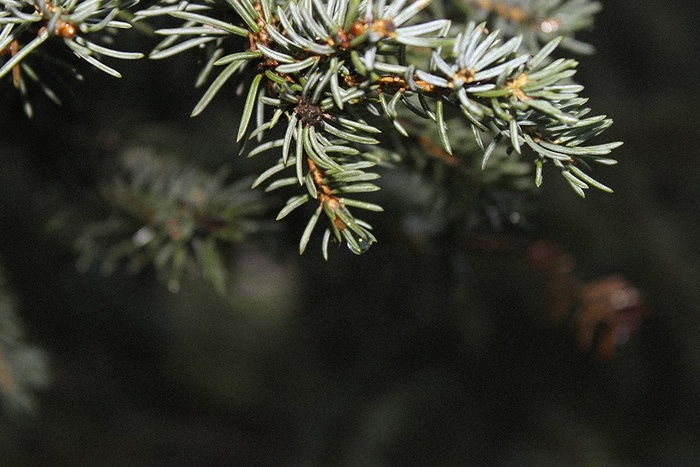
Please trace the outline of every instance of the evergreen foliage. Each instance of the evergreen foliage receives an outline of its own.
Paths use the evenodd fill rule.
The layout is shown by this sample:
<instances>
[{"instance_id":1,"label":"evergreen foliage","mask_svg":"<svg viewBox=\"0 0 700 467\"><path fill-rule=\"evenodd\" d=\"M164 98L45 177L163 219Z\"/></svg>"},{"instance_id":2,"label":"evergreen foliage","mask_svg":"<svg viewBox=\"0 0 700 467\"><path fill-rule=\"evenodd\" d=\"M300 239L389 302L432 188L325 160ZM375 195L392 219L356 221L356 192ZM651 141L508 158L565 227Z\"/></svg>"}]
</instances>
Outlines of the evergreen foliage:
<instances>
[{"instance_id":1,"label":"evergreen foliage","mask_svg":"<svg viewBox=\"0 0 700 467\"><path fill-rule=\"evenodd\" d=\"M134 149L125 155L123 164L126 174L114 179L105 189L104 197L109 200L117 212L107 220L90 225L78 241L78 247L84 253L77 264L86 271L94 260L102 258L102 271L108 273L115 269L120 260L127 259L130 272L137 273L150 264L155 264L170 289L177 291L186 268L201 270L218 292L225 292L227 275L220 252L224 244L242 242L244 235L259 230L260 224L251 218L262 211L263 206L256 192L249 189L250 181L245 179L234 184L226 184L227 171L221 170L213 176L191 167L185 167L175 161L167 161L154 155L148 149Z\"/></svg>"},{"instance_id":2,"label":"evergreen foliage","mask_svg":"<svg viewBox=\"0 0 700 467\"><path fill-rule=\"evenodd\" d=\"M379 37L370 71L371 39L361 39L327 56L319 50L341 39L330 2L275 2L271 23L256 33L226 0L77 2L0 0L0 104L0 188L0 465L159 465L166 455L180 465L694 465L700 457L700 347L696 344L700 320L700 251L697 247L700 161L694 151L693 43L698 43L692 3L605 2L594 34L582 33L601 5L588 0L434 0L396 29L412 40L446 40L424 47ZM464 86L470 106L465 113L455 82L461 76L459 43L470 30L487 55L515 39L519 47L478 73L528 55L526 62L500 76ZM358 1L356 35L382 20L379 2ZM525 77L558 66L551 79L579 71L539 90L526 90ZM530 105L535 99L585 123L564 123ZM625 139L623 150L580 156L571 152ZM87 44L91 59L121 74L121 79L74 53L65 40ZM411 35L404 29L449 18L450 29ZM82 10L104 28L82 31L77 13ZM126 60L99 52L96 46L143 56ZM295 63L272 63L255 42L272 54L291 56ZM346 247L352 240L363 250L375 238L380 242L358 257ZM381 213L345 204L346 199L382 206ZM616 116L616 124L604 133L608 118L588 119L601 112ZM595 187L597 179L616 190L613 196ZM107 4L121 8L113 17L101 7ZM297 171L297 149L302 150L301 183ZM292 45L311 36L315 40L301 49ZM296 38L282 26L278 6ZM268 19L262 5L253 3L256 13ZM330 135L324 125L350 135ZM316 6L325 6L330 27Z\"/></svg>"},{"instance_id":3,"label":"evergreen foliage","mask_svg":"<svg viewBox=\"0 0 700 467\"><path fill-rule=\"evenodd\" d=\"M43 350L26 342L21 322L17 316L16 308L16 300L5 284L4 272L0 270L0 397L1 407L9 412L27 412L33 410L35 403L34 391L44 388L48 383L47 358Z\"/></svg>"},{"instance_id":4,"label":"evergreen foliage","mask_svg":"<svg viewBox=\"0 0 700 467\"><path fill-rule=\"evenodd\" d=\"M227 82L237 80L243 109L236 134L241 153L268 161L251 186L287 193L288 199L276 216L279 221L298 209L308 210L309 219L300 235L299 251L304 253L318 225L322 225L322 254L327 258L331 242L345 243L353 253L362 254L377 240L362 212L384 210L372 195L381 188L380 173L400 163L423 165L430 163L467 167L462 188L503 182L513 191L531 187L523 179L534 161L534 182L540 186L545 165L553 165L581 197L589 187L613 191L590 175L594 164L615 164L607 155L622 143L590 143L612 123L606 116L591 116L580 86L571 80L578 62L552 56L559 45L576 52L591 52L591 48L573 38L575 32L589 26L600 4L584 0L525 0L506 2L459 0L432 3L428 0L290 0L162 1L149 5L117 0L0 0L0 80L17 88L24 98L26 113L31 116L30 80L55 102L60 100L38 71L35 62L59 63L77 79L83 79L75 65L46 44L61 44L80 59L113 76L122 76L108 61L143 58L144 53L118 51L118 35L130 28L161 39L147 56L154 61L195 51L206 54L195 86L208 86L191 115L203 113L212 100L228 94ZM225 271L221 257L224 242L241 240L261 214L261 205L222 176L211 178L197 169L175 167L147 156L141 161L127 163L129 175L108 185L105 198L125 215L91 227L78 243L84 265L97 258L108 271L122 258L128 258L133 272L153 263L174 290L187 264L193 264L221 290L225 288ZM407 139L402 143L391 132Z\"/></svg>"}]
</instances>

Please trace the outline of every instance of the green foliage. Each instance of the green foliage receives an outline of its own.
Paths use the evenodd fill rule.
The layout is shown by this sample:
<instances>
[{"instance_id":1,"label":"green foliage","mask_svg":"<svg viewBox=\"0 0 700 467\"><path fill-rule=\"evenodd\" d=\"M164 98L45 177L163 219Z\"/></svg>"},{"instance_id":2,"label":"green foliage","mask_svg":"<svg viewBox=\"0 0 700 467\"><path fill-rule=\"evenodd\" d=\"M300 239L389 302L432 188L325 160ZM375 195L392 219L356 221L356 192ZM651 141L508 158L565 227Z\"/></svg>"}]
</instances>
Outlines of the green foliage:
<instances>
[{"instance_id":1,"label":"green foliage","mask_svg":"<svg viewBox=\"0 0 700 467\"><path fill-rule=\"evenodd\" d=\"M346 198L344 194L376 191L377 186L367 182L379 176L369 171L379 158L371 148L381 131L372 115L386 117L401 134L408 135L399 111L399 106L436 125L441 143L448 154L452 154L447 117L449 112L459 111L470 122L477 141L482 142L482 133L494 135L484 150L484 166L499 140L506 138L517 154L525 144L536 153L538 185L543 163L552 160L580 196L589 185L609 190L578 167L591 162L612 163L604 156L621 143L583 146L611 123L605 117L581 118L588 113L578 95L583 87L566 81L575 73L575 60L547 60L560 40L551 41L534 56L520 52L521 36L501 43L499 31L489 33L482 24L471 23L456 34L451 34L450 20L422 20L421 12L429 2L350 2L292 1L282 5L268 0L256 4L243 0L229 3L243 22L224 27L205 4L188 4L181 8L158 5L140 14L149 17L160 14L186 20L180 27L158 31L172 39L157 46L155 54L184 49L194 31L204 38L207 27L214 30L209 39L213 41L225 36L248 36L247 50L225 54L223 40L215 55L214 67L226 66L194 110L197 115L235 72L254 69L237 135L239 141L245 138L254 113L258 118L249 136L259 138L283 119L287 122L285 137L256 147L251 154L282 148L279 162L255 181L257 185L288 168L296 173L296 183L307 191L290 198L278 219L310 201L319 203L305 231L299 249L303 251L321 212L330 220L325 236L345 240L352 251L360 254L375 240L366 224L353 215L347 207L381 210L377 205ZM294 176L275 181L270 189L294 184Z\"/></svg>"},{"instance_id":2,"label":"green foliage","mask_svg":"<svg viewBox=\"0 0 700 467\"><path fill-rule=\"evenodd\" d=\"M157 25L152 34L163 38L147 56L154 61L201 49L206 53L196 85L209 84L191 115L201 114L216 96L228 93L227 83L237 77L243 110L235 135L242 153L270 160L252 185L288 192L288 200L276 216L279 220L300 209L310 215L298 246L304 252L317 226L323 225L322 253L327 257L330 241L344 242L354 254L366 251L376 241L371 225L359 217L363 211L382 212L376 198L381 170L407 158L439 158L451 165L478 166L511 174L520 161L534 162L534 184L541 185L544 165L554 165L581 197L590 186L612 191L589 175L593 164L615 164L607 155L622 143L590 144L612 121L602 116L590 116L581 86L571 81L578 62L551 56L560 43L571 50L585 51L586 47L572 37L575 31L589 26L600 4L584 0L541 0L502 2L460 0L431 4L431 0L291 0L161 1L138 11L134 2L57 0L40 3L16 0L2 0L0 50L5 51L0 77L12 73L14 84L26 95L23 75L34 76L25 59L36 54L44 40L61 40L79 57L103 71L118 76L101 58L133 59L142 56L96 45L96 32L113 32L144 23ZM176 285L191 252L214 270L224 269L215 245L222 240L238 240L243 218L255 211L237 210L235 221L220 213L240 204L241 190L230 191L218 182L208 188L206 217L232 221L231 229L198 229L198 220L180 208L181 203L199 213L201 208L183 200L180 177L161 164L155 169L147 164L149 176L131 176L132 182L113 184L108 196L118 208L143 222L136 235L113 246L106 262L108 270L117 258L129 256L134 270L154 261ZM84 251L98 251L94 239L120 229L103 226L86 234ZM419 147L400 152L391 131L417 142ZM501 177L486 174L479 178L470 170L467 179L481 184ZM446 19L461 11L473 20L458 24ZM221 288L224 273L204 273ZM164 218L177 223L182 238L174 235ZM503 32L486 28L489 23L503 28ZM507 159L493 154L512 153ZM139 200L135 209L130 196Z\"/></svg>"},{"instance_id":3,"label":"green foliage","mask_svg":"<svg viewBox=\"0 0 700 467\"><path fill-rule=\"evenodd\" d=\"M143 53L118 51L98 43L110 40L104 37L105 32L132 28L130 23L116 19L122 10L134 5L136 1L109 0L104 2L93 0L0 0L0 55L9 55L0 68L0 78L12 73L13 85L24 95L28 94L25 76L38 84L49 98L59 103L58 97L40 78L26 58L40 55L39 51L45 42L60 41L75 55L100 70L116 77L121 77L120 73L103 62L101 58L105 56L120 59L138 59L143 57ZM77 79L83 79L81 75L70 66L65 65ZM31 107L25 99L25 111L29 117L32 113Z\"/></svg>"},{"instance_id":4,"label":"green foliage","mask_svg":"<svg viewBox=\"0 0 700 467\"><path fill-rule=\"evenodd\" d=\"M0 269L0 401L4 409L11 412L24 412L31 411L35 404L35 391L47 386L49 378L47 366L47 358L44 351L27 343L25 339L21 324L16 314L16 301L5 285L4 273Z\"/></svg>"},{"instance_id":5,"label":"green foliage","mask_svg":"<svg viewBox=\"0 0 700 467\"><path fill-rule=\"evenodd\" d=\"M128 259L128 271L137 273L152 263L172 291L178 291L183 275L188 268L200 272L220 293L226 289L227 281L224 254L225 245L243 241L246 235L260 230L260 223L253 220L265 208L256 192L249 190L249 179L229 185L226 179L227 174L224 169L213 175L155 155L144 149L133 149L123 157L124 174L118 176L104 188L104 197L117 211L112 217L88 227L76 244L82 254L78 265L85 270L95 261L101 261L102 272L109 273L124 259Z\"/></svg>"},{"instance_id":6,"label":"green foliage","mask_svg":"<svg viewBox=\"0 0 700 467\"><path fill-rule=\"evenodd\" d=\"M546 43L557 37L562 37L561 47L576 53L589 54L594 52L593 46L576 39L573 35L578 31L590 28L593 24L595 14L601 10L601 3L597 1L585 0L511 0L507 1L475 0L457 0L452 3L463 10L466 15L477 21L486 21L508 36L522 36L525 49L531 53L535 54L542 44Z\"/></svg>"}]
</instances>

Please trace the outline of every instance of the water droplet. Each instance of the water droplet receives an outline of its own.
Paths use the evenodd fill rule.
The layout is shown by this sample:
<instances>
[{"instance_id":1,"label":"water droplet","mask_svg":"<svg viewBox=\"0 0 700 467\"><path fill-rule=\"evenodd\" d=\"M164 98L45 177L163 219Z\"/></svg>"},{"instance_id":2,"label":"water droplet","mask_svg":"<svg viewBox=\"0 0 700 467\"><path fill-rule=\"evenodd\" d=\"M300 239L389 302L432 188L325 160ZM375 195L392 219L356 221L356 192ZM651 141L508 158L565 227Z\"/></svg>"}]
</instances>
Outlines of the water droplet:
<instances>
[{"instance_id":1,"label":"water droplet","mask_svg":"<svg viewBox=\"0 0 700 467\"><path fill-rule=\"evenodd\" d=\"M358 238L357 242L360 248L360 253L364 253L369 250L373 242L373 240L372 239L368 239Z\"/></svg>"}]
</instances>

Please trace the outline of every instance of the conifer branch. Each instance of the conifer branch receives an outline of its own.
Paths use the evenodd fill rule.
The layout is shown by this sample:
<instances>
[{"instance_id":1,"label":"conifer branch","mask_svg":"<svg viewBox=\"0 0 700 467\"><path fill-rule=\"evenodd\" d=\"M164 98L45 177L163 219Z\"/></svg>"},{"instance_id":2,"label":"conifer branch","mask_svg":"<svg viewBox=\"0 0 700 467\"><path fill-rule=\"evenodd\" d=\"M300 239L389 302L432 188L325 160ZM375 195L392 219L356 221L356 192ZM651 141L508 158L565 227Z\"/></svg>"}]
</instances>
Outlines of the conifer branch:
<instances>
[{"instance_id":1,"label":"conifer branch","mask_svg":"<svg viewBox=\"0 0 700 467\"><path fill-rule=\"evenodd\" d=\"M225 263L225 245L242 242L248 234L260 230L261 224L255 220L265 208L257 193L249 190L249 180L228 184L226 170L212 175L153 154L147 148L128 152L123 161L125 173L116 177L104 190L107 201L111 203L118 213L106 220L92 224L78 240L76 245L81 254L78 264L82 270L99 260L103 273L111 273L121 261L127 260L130 273L137 273L148 266L153 266L172 292L178 290L185 270L193 267L221 293L226 290L227 278Z\"/></svg>"},{"instance_id":2,"label":"conifer branch","mask_svg":"<svg viewBox=\"0 0 700 467\"><path fill-rule=\"evenodd\" d=\"M574 34L579 31L588 29L592 26L594 17L601 9L601 2L589 0L557 0L544 2L536 0L453 0L453 4L466 11L467 16L471 17L478 21L486 21L507 36L522 36L524 48L532 53L536 53L540 46L557 37L562 37L561 47L573 52L583 54L590 54L594 52L593 46L575 38Z\"/></svg>"},{"instance_id":3,"label":"conifer branch","mask_svg":"<svg viewBox=\"0 0 700 467\"><path fill-rule=\"evenodd\" d=\"M250 156L273 153L271 167L258 177L253 186L267 183L267 190L296 189L278 215L279 219L308 204L314 206L299 246L303 253L321 215L325 216L324 255L330 238L346 243L353 252L362 253L375 241L370 225L354 216L359 209L381 212L381 208L367 199L355 199L377 190L375 166L396 155L377 146L388 139L384 131L388 125L405 137L422 135L426 125L433 127L446 158L454 157L454 129L466 124L480 149L482 168L490 165L501 141L517 155L534 154L535 184L541 185L544 165L553 164L581 197L590 186L612 191L589 174L592 163L614 164L607 154L622 143L593 144L588 143L612 123L605 116L591 117L580 94L584 88L570 81L578 66L575 60L550 57L558 45L569 40L573 32L587 26L600 5L587 0L556 1L545 5L525 0L506 3L454 0L464 7L477 7L507 23L541 29L547 21L556 21L557 31L565 33L541 46L542 34L534 40L519 28L489 32L484 22L455 26L446 18L432 18L424 11L432 0L385 0L362 2L347 0L240 0L187 2L164 0L138 12L126 22L117 19L121 10L134 6L135 0L0 0L0 79L8 74L23 96L26 92L25 76L40 81L27 62L46 41L61 39L74 54L110 75L121 76L101 58L137 59L141 53L122 52L99 44L97 33L129 28L136 21L171 21L153 32L163 38L148 56L155 61L204 47L209 53L197 80L198 87L214 77L191 114L199 115L234 77L243 77L243 109L235 139ZM271 140L264 139L281 121L283 137ZM49 97L55 96L46 86L42 87Z\"/></svg>"},{"instance_id":4,"label":"conifer branch","mask_svg":"<svg viewBox=\"0 0 700 467\"><path fill-rule=\"evenodd\" d=\"M49 384L48 359L45 351L26 342L21 324L16 313L16 301L5 285L4 271L0 269L0 401L4 409L15 413L32 411L36 403L35 391L45 387Z\"/></svg>"},{"instance_id":5,"label":"conifer branch","mask_svg":"<svg viewBox=\"0 0 700 467\"><path fill-rule=\"evenodd\" d=\"M61 103L55 93L44 83L27 61L27 58L36 56L39 49L48 41L62 41L76 56L102 71L116 77L122 77L119 72L102 61L103 57L131 60L142 58L144 54L137 52L123 52L99 44L102 36L115 30L131 28L131 24L117 19L121 11L136 5L137 0L108 0L103 2L94 0L0 0L0 73L0 79L11 74L14 87L19 90L25 100L25 111L31 118L32 110L27 98L27 85L25 76L40 86L45 94L56 103ZM82 75L74 71L74 78L82 80Z\"/></svg>"},{"instance_id":6,"label":"conifer branch","mask_svg":"<svg viewBox=\"0 0 700 467\"><path fill-rule=\"evenodd\" d=\"M228 36L248 37L243 47L214 61L214 67L226 65L192 113L200 113L228 79L244 70L253 70L237 135L239 142L254 137L259 140L285 116L287 126L284 139L265 143L252 150L251 156L273 149L282 151L280 161L255 181L256 186L287 169L295 171L296 181L305 191L290 198L279 218L315 199L322 209L315 209L299 248L303 251L320 212L325 213L334 237L343 238L355 254L366 250L348 236L351 231L370 245L375 239L346 209L336 209L335 198L329 198L321 188L340 183L345 191L363 192L353 184L356 165L366 163L381 132L371 115L384 116L401 134L409 135L399 116L400 106L437 125L440 142L449 155L452 151L448 119L457 110L470 124L475 135L493 132L493 141L484 148L484 166L498 141L506 139L517 154L526 146L536 154L536 181L540 184L543 163L551 160L580 196L590 186L610 190L580 169L590 162L613 163L604 156L621 143L586 146L586 142L611 124L605 117L581 118L589 112L578 94L583 87L569 83L577 64L574 60L547 59L561 39L552 40L534 56L520 53L521 36L502 42L500 32L488 32L483 24L471 23L456 35L452 36L449 19L422 20L421 12L430 0L358 3L341 0L293 0L288 2L232 0L228 3L238 16L240 22L222 23L210 4L185 4L183 13L168 3L148 9L142 16L164 15L187 20L178 28L162 29L159 33L169 36L154 52L158 58L163 51L186 50L190 43L190 32L200 32L199 38L219 43L223 55ZM293 185L293 177L286 177L270 185L269 189ZM355 202L355 206L377 210L372 203ZM339 229L338 216L349 229ZM257 122L251 129L254 114Z\"/></svg>"}]
</instances>

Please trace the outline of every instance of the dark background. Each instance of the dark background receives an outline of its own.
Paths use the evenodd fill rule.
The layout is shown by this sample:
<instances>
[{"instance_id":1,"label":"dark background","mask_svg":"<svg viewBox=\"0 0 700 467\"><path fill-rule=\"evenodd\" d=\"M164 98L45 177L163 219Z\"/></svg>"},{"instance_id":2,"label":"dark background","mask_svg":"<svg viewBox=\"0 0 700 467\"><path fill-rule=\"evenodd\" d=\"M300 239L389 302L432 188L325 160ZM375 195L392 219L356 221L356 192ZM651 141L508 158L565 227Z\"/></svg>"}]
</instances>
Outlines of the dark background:
<instances>
[{"instance_id":1,"label":"dark background","mask_svg":"<svg viewBox=\"0 0 700 467\"><path fill-rule=\"evenodd\" d=\"M577 348L572 327L552 321L545 309L545 287L520 253L478 250L450 229L418 246L402 232L400 211L373 218L381 242L360 258L338 249L326 263L314 243L302 258L294 253L303 218L292 219L276 240L262 239L243 246L235 253L232 298L224 300L193 278L174 296L148 272L135 276L78 274L69 241L72 226L50 227L65 206L84 206L86 219L100 208L88 189L95 184L96 166L125 142L142 142L185 151L198 164L214 167L225 153L234 159L235 105L217 101L200 119L187 117L201 92L190 88L196 72L179 67L176 59L151 65L117 63L125 76L120 82L91 75L64 107L37 104L37 117L27 122L12 95L4 92L0 123L0 255L30 340L49 352L52 384L39 394L39 408L33 417L0 417L0 464L17 465L487 465L697 465L700 461L700 213L698 90L698 32L694 1L658 2L606 1L593 31L581 36L598 48L596 56L582 57L577 80L586 86L592 108L616 120L605 138L626 141L615 153L619 165L595 172L616 194L592 193L582 201L554 174L546 179L532 219L535 236L556 240L576 260L575 274L583 281L619 272L644 292L649 311L637 335L607 360ZM411 177L401 171L386 182L399 186Z\"/></svg>"}]
</instances>

